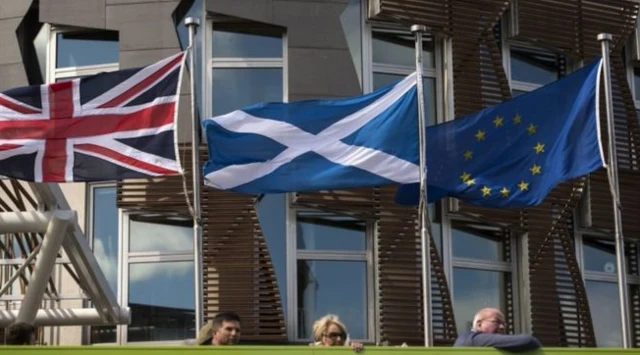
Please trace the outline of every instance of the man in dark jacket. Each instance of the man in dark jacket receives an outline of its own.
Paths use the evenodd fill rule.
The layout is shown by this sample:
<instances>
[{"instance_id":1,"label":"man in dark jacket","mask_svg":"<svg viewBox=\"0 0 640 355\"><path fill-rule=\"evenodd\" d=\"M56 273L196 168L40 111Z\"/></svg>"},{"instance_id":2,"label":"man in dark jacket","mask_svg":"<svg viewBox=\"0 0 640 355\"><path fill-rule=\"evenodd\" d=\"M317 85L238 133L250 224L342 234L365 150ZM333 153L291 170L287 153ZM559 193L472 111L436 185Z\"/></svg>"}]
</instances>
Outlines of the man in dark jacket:
<instances>
[{"instance_id":1,"label":"man in dark jacket","mask_svg":"<svg viewBox=\"0 0 640 355\"><path fill-rule=\"evenodd\" d=\"M505 317L498 309L486 308L476 312L471 330L459 336L454 345L462 347L472 347L476 346L485 347L493 347L499 349L511 351L525 351L537 349L541 346L538 340L529 334L518 334L512 335L504 334L505 328Z\"/></svg>"}]
</instances>

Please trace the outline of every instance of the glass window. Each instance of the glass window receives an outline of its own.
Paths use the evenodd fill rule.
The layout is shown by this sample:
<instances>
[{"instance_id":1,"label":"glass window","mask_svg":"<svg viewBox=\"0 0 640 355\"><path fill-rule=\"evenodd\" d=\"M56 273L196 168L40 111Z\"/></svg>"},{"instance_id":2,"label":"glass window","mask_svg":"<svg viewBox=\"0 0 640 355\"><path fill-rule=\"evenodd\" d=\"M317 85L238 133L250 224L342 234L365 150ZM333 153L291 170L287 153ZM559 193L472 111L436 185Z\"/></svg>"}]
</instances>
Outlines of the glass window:
<instances>
[{"instance_id":1,"label":"glass window","mask_svg":"<svg viewBox=\"0 0 640 355\"><path fill-rule=\"evenodd\" d=\"M106 186L104 187L94 187L92 190L93 195L92 222L93 251L99 265L115 295L118 290L117 283L117 267L119 258L118 245L118 212L116 202L116 186Z\"/></svg>"},{"instance_id":2,"label":"glass window","mask_svg":"<svg viewBox=\"0 0 640 355\"><path fill-rule=\"evenodd\" d=\"M504 261L503 242L496 235L496 231L483 231L479 228L472 228L460 223L454 221L452 224L452 231L453 253L454 257L477 259L496 261Z\"/></svg>"},{"instance_id":3,"label":"glass window","mask_svg":"<svg viewBox=\"0 0 640 355\"><path fill-rule=\"evenodd\" d=\"M152 223L135 220L133 216L130 222L130 240L129 253L140 252L189 252L193 251L193 232L192 228L169 224Z\"/></svg>"},{"instance_id":4,"label":"glass window","mask_svg":"<svg viewBox=\"0 0 640 355\"><path fill-rule=\"evenodd\" d=\"M584 265L583 267L585 271L592 271L613 274L617 274L616 252L615 241L608 239L598 239L590 237L585 237L583 240L583 259ZM627 273L630 273L631 267L629 257L630 253L636 253L637 244L630 242L626 242L625 246Z\"/></svg>"},{"instance_id":5,"label":"glass window","mask_svg":"<svg viewBox=\"0 0 640 355\"><path fill-rule=\"evenodd\" d=\"M640 101L640 68L634 68L633 70L634 76L633 74L634 94L634 98L636 101Z\"/></svg>"},{"instance_id":6,"label":"glass window","mask_svg":"<svg viewBox=\"0 0 640 355\"><path fill-rule=\"evenodd\" d=\"M442 210L440 201L435 203L429 204L429 218L431 222L431 231L433 234L434 242L436 243L436 247L441 260L443 260L442 247L442 226L441 222L442 218Z\"/></svg>"},{"instance_id":7,"label":"glass window","mask_svg":"<svg viewBox=\"0 0 640 355\"><path fill-rule=\"evenodd\" d=\"M377 63L415 68L415 40L413 35L408 33L374 31L372 38L372 50L373 62ZM430 37L423 41L423 66L426 68L435 68L434 44Z\"/></svg>"},{"instance_id":8,"label":"glass window","mask_svg":"<svg viewBox=\"0 0 640 355\"><path fill-rule=\"evenodd\" d=\"M117 272L120 258L119 251L119 232L118 211L116 201L116 186L95 186L91 188L91 198L92 204L90 213L92 222L90 234L94 254L101 269L112 291L116 296L119 288L118 283ZM90 343L94 344L101 343L114 343L117 341L116 332L116 326L106 325L108 326L94 326L90 327Z\"/></svg>"},{"instance_id":9,"label":"glass window","mask_svg":"<svg viewBox=\"0 0 640 355\"><path fill-rule=\"evenodd\" d=\"M415 43L414 36L408 32L378 28L374 28L372 32L372 58L372 89L375 90L400 80L410 74L415 72ZM423 83L427 125L431 125L437 123L436 78L436 67L434 43L431 37L426 37L423 43L423 65L425 69L423 73Z\"/></svg>"},{"instance_id":10,"label":"glass window","mask_svg":"<svg viewBox=\"0 0 640 355\"><path fill-rule=\"evenodd\" d=\"M282 68L215 68L213 71L213 115L215 116L227 113L243 107L262 102L279 102L283 101L283 87Z\"/></svg>"},{"instance_id":11,"label":"glass window","mask_svg":"<svg viewBox=\"0 0 640 355\"><path fill-rule=\"evenodd\" d=\"M622 347L620 313L620 306L618 292L618 285L614 282L607 282L587 280L585 284L589 305L595 333L597 346L602 347Z\"/></svg>"},{"instance_id":12,"label":"glass window","mask_svg":"<svg viewBox=\"0 0 640 355\"><path fill-rule=\"evenodd\" d=\"M296 323L296 339L312 340L312 325L319 318L329 313L338 315L347 327L350 339L369 340L373 338L369 328L370 317L368 304L372 290L368 273L371 248L366 221L326 212L307 210L299 210L295 212L296 224L296 235L290 235L288 240L297 239L296 273L297 295Z\"/></svg>"},{"instance_id":13,"label":"glass window","mask_svg":"<svg viewBox=\"0 0 640 355\"><path fill-rule=\"evenodd\" d=\"M314 321L327 314L337 314L345 324L351 339L368 339L367 273L366 262L298 260L297 264L298 274L298 338L308 339L313 337L313 331L312 326Z\"/></svg>"},{"instance_id":14,"label":"glass window","mask_svg":"<svg viewBox=\"0 0 640 355\"><path fill-rule=\"evenodd\" d=\"M213 64L210 69L212 80L209 86L211 93L211 107L206 110L212 115L216 116L227 113L240 108L263 102L284 102L283 57L284 45L282 29L268 27L243 29L241 25L236 25L235 29L217 28L213 30L212 40Z\"/></svg>"},{"instance_id":15,"label":"glass window","mask_svg":"<svg viewBox=\"0 0 640 355\"><path fill-rule=\"evenodd\" d=\"M300 211L297 216L297 243L298 249L323 250L351 250L364 251L366 248L366 224L362 221L347 217L331 215L322 212Z\"/></svg>"},{"instance_id":16,"label":"glass window","mask_svg":"<svg viewBox=\"0 0 640 355\"><path fill-rule=\"evenodd\" d=\"M57 33L56 38L57 47L56 50L56 68L74 67L103 64L117 63L119 59L119 49L118 36L117 32L109 32L105 31L95 32L63 32Z\"/></svg>"},{"instance_id":17,"label":"glass window","mask_svg":"<svg viewBox=\"0 0 640 355\"><path fill-rule=\"evenodd\" d=\"M615 243L613 239L605 239L592 236L582 236L582 266L585 282L585 286L595 333L597 346L606 347L620 347L622 343L621 336L620 307L618 291L616 253ZM627 281L630 288L629 293L631 310L633 310L633 301L632 296L637 289L637 265L638 245L632 241L627 241L625 245L625 250L627 266Z\"/></svg>"},{"instance_id":18,"label":"glass window","mask_svg":"<svg viewBox=\"0 0 640 355\"><path fill-rule=\"evenodd\" d=\"M511 76L512 80L541 85L545 85L558 79L559 75L559 67L556 55L535 50L513 46L511 48Z\"/></svg>"},{"instance_id":19,"label":"glass window","mask_svg":"<svg viewBox=\"0 0 640 355\"><path fill-rule=\"evenodd\" d=\"M258 205L257 211L258 217L275 271L286 320L287 288L286 261L286 253L287 249L286 242L286 194L268 194L263 196Z\"/></svg>"},{"instance_id":20,"label":"glass window","mask_svg":"<svg viewBox=\"0 0 640 355\"><path fill-rule=\"evenodd\" d=\"M363 28L362 7L362 0L350 0L349 3L340 16L340 22L354 66L356 70L360 84L362 85L362 68L363 64L362 59L362 32Z\"/></svg>"},{"instance_id":21,"label":"glass window","mask_svg":"<svg viewBox=\"0 0 640 355\"><path fill-rule=\"evenodd\" d=\"M283 55L283 49L282 32L270 28L254 29L242 29L234 28L233 30L219 29L214 29L212 42L214 58L281 58Z\"/></svg>"},{"instance_id":22,"label":"glass window","mask_svg":"<svg viewBox=\"0 0 640 355\"><path fill-rule=\"evenodd\" d=\"M510 273L494 271L460 268L454 268L453 274L454 282L453 288L454 300L454 315L456 319L458 335L471 329L474 316L477 311L485 307L498 308L506 315L508 314L507 309L506 278L510 277Z\"/></svg>"},{"instance_id":23,"label":"glass window","mask_svg":"<svg viewBox=\"0 0 640 355\"><path fill-rule=\"evenodd\" d=\"M194 265L192 261L176 262L132 263L129 267L129 306L131 310L131 323L128 327L127 332L128 342L160 341L181 340L193 337L195 333L194 276Z\"/></svg>"}]
</instances>

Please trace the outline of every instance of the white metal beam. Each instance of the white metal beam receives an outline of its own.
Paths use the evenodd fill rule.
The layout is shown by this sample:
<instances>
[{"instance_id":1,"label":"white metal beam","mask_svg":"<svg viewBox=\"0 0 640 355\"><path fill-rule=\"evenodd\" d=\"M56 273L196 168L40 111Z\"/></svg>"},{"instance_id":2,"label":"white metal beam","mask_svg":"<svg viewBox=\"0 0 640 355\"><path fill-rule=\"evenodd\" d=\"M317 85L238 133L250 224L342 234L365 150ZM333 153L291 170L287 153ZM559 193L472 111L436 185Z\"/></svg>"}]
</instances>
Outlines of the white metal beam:
<instances>
[{"instance_id":1,"label":"white metal beam","mask_svg":"<svg viewBox=\"0 0 640 355\"><path fill-rule=\"evenodd\" d=\"M22 302L18 317L18 322L32 323L35 319L54 266L61 245L67 234L69 227L76 219L75 212L69 211L53 211L48 227L41 243L41 247L33 273L29 282L25 296Z\"/></svg>"},{"instance_id":2,"label":"white metal beam","mask_svg":"<svg viewBox=\"0 0 640 355\"><path fill-rule=\"evenodd\" d=\"M44 233L49 225L49 221L51 217L51 212L26 211L28 212L0 212L0 234L15 233Z\"/></svg>"},{"instance_id":3,"label":"white metal beam","mask_svg":"<svg viewBox=\"0 0 640 355\"><path fill-rule=\"evenodd\" d=\"M23 271L29 266L31 262L36 257L42 246L41 244L34 249L27 259L25 259L23 263L14 273L8 281L4 284L0 290L0 296L2 296L9 288L17 278L19 278Z\"/></svg>"},{"instance_id":4,"label":"white metal beam","mask_svg":"<svg viewBox=\"0 0 640 355\"><path fill-rule=\"evenodd\" d=\"M89 297L97 310L102 316L105 324L121 324L120 315L120 307L117 302L116 298L107 281L80 227L76 222L71 227L68 232L67 238L64 238L62 245L76 272L78 273L80 285ZM51 210L55 209L66 210L70 210L70 207L58 184L30 183L30 187L39 203L41 204L40 208L44 210Z\"/></svg>"},{"instance_id":5,"label":"white metal beam","mask_svg":"<svg viewBox=\"0 0 640 355\"><path fill-rule=\"evenodd\" d=\"M97 325L116 324L110 322L108 323L103 320L100 313L95 309L82 308L80 309L39 309L32 323L37 326L60 326ZM19 319L19 311L15 310L0 311L0 327L5 327L15 322ZM130 310L127 308L117 308L117 324L128 324L130 320Z\"/></svg>"}]
</instances>

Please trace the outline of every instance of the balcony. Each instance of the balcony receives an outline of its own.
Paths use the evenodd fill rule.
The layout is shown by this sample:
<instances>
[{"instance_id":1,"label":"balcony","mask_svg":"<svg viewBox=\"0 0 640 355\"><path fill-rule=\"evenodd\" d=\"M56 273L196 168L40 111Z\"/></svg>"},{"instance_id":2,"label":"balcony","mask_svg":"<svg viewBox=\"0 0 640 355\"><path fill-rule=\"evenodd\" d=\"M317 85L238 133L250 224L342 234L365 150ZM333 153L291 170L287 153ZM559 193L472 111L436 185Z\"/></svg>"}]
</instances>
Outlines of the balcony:
<instances>
[{"instance_id":1,"label":"balcony","mask_svg":"<svg viewBox=\"0 0 640 355\"><path fill-rule=\"evenodd\" d=\"M0 348L2 354L69 355L81 354L94 355L172 355L179 352L183 355L213 354L226 355L352 355L354 354L349 348L329 348L298 346L241 346L214 348L207 346L198 347L180 346L133 346L113 347L79 346L69 347L42 346L38 347L6 347ZM415 347L403 348L390 346L386 347L368 346L362 354L377 355L433 355L437 354L448 355L471 355L475 354L494 355L501 355L510 354L509 352L499 351L492 348L455 348L443 347L427 348ZM602 348L546 348L542 350L518 354L570 355L577 354L626 354L637 353L638 349Z\"/></svg>"}]
</instances>

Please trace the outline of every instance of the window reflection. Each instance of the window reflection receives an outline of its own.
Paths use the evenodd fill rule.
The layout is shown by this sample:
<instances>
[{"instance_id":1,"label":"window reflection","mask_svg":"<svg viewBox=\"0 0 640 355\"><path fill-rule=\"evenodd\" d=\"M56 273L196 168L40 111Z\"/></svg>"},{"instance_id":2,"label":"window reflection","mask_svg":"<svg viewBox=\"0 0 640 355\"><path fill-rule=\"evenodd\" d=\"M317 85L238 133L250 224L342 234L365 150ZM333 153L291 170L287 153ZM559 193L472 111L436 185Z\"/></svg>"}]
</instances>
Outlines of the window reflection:
<instances>
[{"instance_id":1,"label":"window reflection","mask_svg":"<svg viewBox=\"0 0 640 355\"><path fill-rule=\"evenodd\" d=\"M507 299L505 291L506 287L506 279L510 277L510 273L494 271L459 268L454 268L453 274L454 312L458 335L471 329L473 317L477 311L483 308L488 307L500 309L507 316Z\"/></svg>"},{"instance_id":2,"label":"window reflection","mask_svg":"<svg viewBox=\"0 0 640 355\"><path fill-rule=\"evenodd\" d=\"M97 187L93 189L93 205L92 216L93 228L92 232L93 240L93 251L100 267L105 276L112 291L117 295L117 267L119 258L118 247L118 214L116 202L116 186L109 186L107 187Z\"/></svg>"},{"instance_id":3,"label":"window reflection","mask_svg":"<svg viewBox=\"0 0 640 355\"><path fill-rule=\"evenodd\" d=\"M599 239L585 237L583 240L583 247L584 271L593 271L613 274L617 274L616 251L615 243L613 240ZM629 242L625 244L625 248L627 272L632 269L628 257L631 253L636 253L637 244Z\"/></svg>"},{"instance_id":4,"label":"window reflection","mask_svg":"<svg viewBox=\"0 0 640 355\"><path fill-rule=\"evenodd\" d=\"M511 50L511 76L513 80L544 85L554 81L558 79L559 69L558 61L556 55L549 53L540 52L539 50L532 50L524 48L514 47Z\"/></svg>"},{"instance_id":5,"label":"window reflection","mask_svg":"<svg viewBox=\"0 0 640 355\"><path fill-rule=\"evenodd\" d=\"M119 61L119 52L118 33L106 31L92 32L65 32L57 34L56 63L56 68L74 67L83 66L116 63Z\"/></svg>"},{"instance_id":6,"label":"window reflection","mask_svg":"<svg viewBox=\"0 0 640 355\"><path fill-rule=\"evenodd\" d=\"M191 227L182 226L163 223L151 223L134 219L141 217L132 216L130 223L130 235L129 252L162 252L193 251L193 232Z\"/></svg>"},{"instance_id":7,"label":"window reflection","mask_svg":"<svg viewBox=\"0 0 640 355\"><path fill-rule=\"evenodd\" d=\"M502 239L495 230L483 230L480 228L489 228L485 226L470 226L465 223L457 221L452 221L453 256L456 257L478 259L494 261L505 261Z\"/></svg>"},{"instance_id":8,"label":"window reflection","mask_svg":"<svg viewBox=\"0 0 640 355\"><path fill-rule=\"evenodd\" d=\"M347 6L340 16L340 21L353 63L359 79L359 82L362 86L362 29L361 0L350 0Z\"/></svg>"},{"instance_id":9,"label":"window reflection","mask_svg":"<svg viewBox=\"0 0 640 355\"><path fill-rule=\"evenodd\" d=\"M436 123L436 106L435 99L436 101L435 88L435 78L423 78L424 98L426 113L427 125L432 125ZM381 88L390 84L396 83L407 76L402 75L379 73L373 73L373 84L374 90Z\"/></svg>"},{"instance_id":10,"label":"window reflection","mask_svg":"<svg viewBox=\"0 0 640 355\"><path fill-rule=\"evenodd\" d=\"M119 258L118 245L119 238L118 225L118 214L116 202L116 186L94 187L92 193L93 204L92 209L92 223L93 251L99 266L115 296L117 293L118 289L117 276L117 270ZM94 326L90 328L90 343L116 343L116 326Z\"/></svg>"},{"instance_id":11,"label":"window reflection","mask_svg":"<svg viewBox=\"0 0 640 355\"><path fill-rule=\"evenodd\" d=\"M372 55L374 63L397 65L415 68L415 40L412 34L374 31L372 37ZM426 68L435 68L434 44L432 40L428 39L423 42L423 66Z\"/></svg>"},{"instance_id":12,"label":"window reflection","mask_svg":"<svg viewBox=\"0 0 640 355\"><path fill-rule=\"evenodd\" d=\"M633 76L634 84L634 97L636 101L640 101L640 68L634 68L634 78Z\"/></svg>"},{"instance_id":13,"label":"window reflection","mask_svg":"<svg viewBox=\"0 0 640 355\"><path fill-rule=\"evenodd\" d=\"M233 30L217 29L213 31L213 37L212 41L214 58L281 58L283 54L282 32L277 30L267 28L255 29L242 29L234 28Z\"/></svg>"},{"instance_id":14,"label":"window reflection","mask_svg":"<svg viewBox=\"0 0 640 355\"><path fill-rule=\"evenodd\" d=\"M213 112L214 116L224 114L240 108L262 102L281 102L283 97L283 86L282 69L278 68L266 68L228 69L217 68L213 70Z\"/></svg>"},{"instance_id":15,"label":"window reflection","mask_svg":"<svg viewBox=\"0 0 640 355\"><path fill-rule=\"evenodd\" d=\"M339 216L323 212L303 211L297 212L297 248L311 250L337 250L364 251L366 247L366 223L362 221L347 217Z\"/></svg>"},{"instance_id":16,"label":"window reflection","mask_svg":"<svg viewBox=\"0 0 640 355\"><path fill-rule=\"evenodd\" d=\"M314 321L329 313L338 315L347 327L350 339L368 339L367 329L368 319L366 262L348 261L324 261L298 260L297 264L298 276L298 338L312 339L312 326Z\"/></svg>"},{"instance_id":17,"label":"window reflection","mask_svg":"<svg viewBox=\"0 0 640 355\"><path fill-rule=\"evenodd\" d=\"M622 347L620 313L620 307L617 284L613 282L606 282L586 280L585 286L595 333L597 346L602 347Z\"/></svg>"},{"instance_id":18,"label":"window reflection","mask_svg":"<svg viewBox=\"0 0 640 355\"><path fill-rule=\"evenodd\" d=\"M128 327L127 340L132 342L182 340L193 337L195 333L194 278L194 269L193 262L186 262L142 263L129 264L129 306L131 310L131 323Z\"/></svg>"},{"instance_id":19,"label":"window reflection","mask_svg":"<svg viewBox=\"0 0 640 355\"><path fill-rule=\"evenodd\" d=\"M440 222L442 219L442 211L441 204L438 202L429 204L429 216L431 223L431 229L438 253L442 261L442 227Z\"/></svg>"},{"instance_id":20,"label":"window reflection","mask_svg":"<svg viewBox=\"0 0 640 355\"><path fill-rule=\"evenodd\" d=\"M258 205L257 212L260 226L264 235L275 271L281 298L286 320L287 307L283 306L287 304L286 253L286 194L268 194L263 196Z\"/></svg>"}]
</instances>

